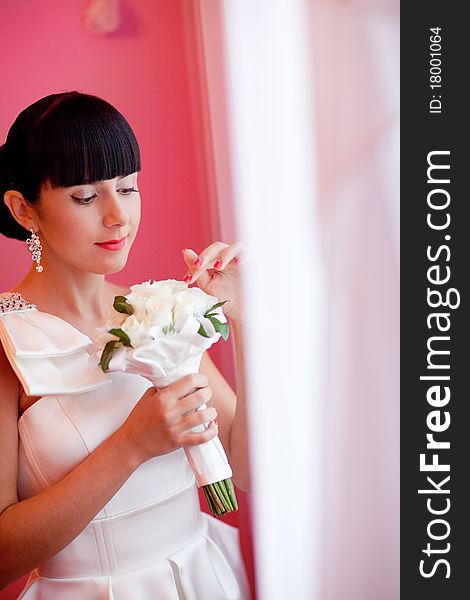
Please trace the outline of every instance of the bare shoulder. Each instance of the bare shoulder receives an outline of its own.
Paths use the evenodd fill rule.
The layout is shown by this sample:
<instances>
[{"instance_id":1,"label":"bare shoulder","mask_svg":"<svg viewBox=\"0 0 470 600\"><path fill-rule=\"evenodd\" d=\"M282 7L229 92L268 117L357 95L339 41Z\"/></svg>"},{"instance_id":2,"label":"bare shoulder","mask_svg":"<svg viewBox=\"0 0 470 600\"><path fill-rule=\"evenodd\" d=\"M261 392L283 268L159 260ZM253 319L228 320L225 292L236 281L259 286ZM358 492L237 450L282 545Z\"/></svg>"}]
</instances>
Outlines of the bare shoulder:
<instances>
[{"instance_id":1,"label":"bare shoulder","mask_svg":"<svg viewBox=\"0 0 470 600\"><path fill-rule=\"evenodd\" d=\"M0 344L0 513L8 506L17 502L17 467L18 445L18 423L19 409L18 405L19 391L19 382L5 354L3 347Z\"/></svg>"},{"instance_id":2,"label":"bare shoulder","mask_svg":"<svg viewBox=\"0 0 470 600\"><path fill-rule=\"evenodd\" d=\"M16 397L17 401L20 387L18 379L5 353L3 346L0 343L0 411L5 404L4 397L5 393L13 393ZM16 406L17 414L18 416L18 406Z\"/></svg>"}]
</instances>

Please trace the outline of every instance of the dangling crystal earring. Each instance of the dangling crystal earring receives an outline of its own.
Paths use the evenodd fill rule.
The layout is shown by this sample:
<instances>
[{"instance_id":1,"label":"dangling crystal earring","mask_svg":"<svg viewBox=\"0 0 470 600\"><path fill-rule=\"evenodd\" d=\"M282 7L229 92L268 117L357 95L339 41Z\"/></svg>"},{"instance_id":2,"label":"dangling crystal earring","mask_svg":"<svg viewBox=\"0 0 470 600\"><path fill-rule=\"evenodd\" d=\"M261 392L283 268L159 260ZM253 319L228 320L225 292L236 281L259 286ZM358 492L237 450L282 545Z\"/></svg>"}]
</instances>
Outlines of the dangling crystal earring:
<instances>
[{"instance_id":1,"label":"dangling crystal earring","mask_svg":"<svg viewBox=\"0 0 470 600\"><path fill-rule=\"evenodd\" d=\"M30 228L31 236L26 241L28 247L32 254L32 260L36 262L36 272L42 272L44 267L40 264L41 260L41 254L42 248L39 237L36 233L33 228Z\"/></svg>"}]
</instances>

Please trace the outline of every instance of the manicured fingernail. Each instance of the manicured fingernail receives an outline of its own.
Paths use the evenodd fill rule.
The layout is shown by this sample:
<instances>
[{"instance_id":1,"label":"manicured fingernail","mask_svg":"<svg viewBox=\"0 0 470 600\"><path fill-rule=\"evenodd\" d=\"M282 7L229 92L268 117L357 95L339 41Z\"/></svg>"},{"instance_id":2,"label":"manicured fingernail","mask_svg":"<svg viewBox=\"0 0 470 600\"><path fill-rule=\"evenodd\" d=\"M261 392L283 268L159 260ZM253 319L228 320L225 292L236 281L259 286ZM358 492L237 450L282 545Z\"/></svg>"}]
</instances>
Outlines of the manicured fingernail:
<instances>
[{"instance_id":1,"label":"manicured fingernail","mask_svg":"<svg viewBox=\"0 0 470 600\"><path fill-rule=\"evenodd\" d=\"M184 254L187 249L188 248L184 248L183 250L182 248L182 253L184 256Z\"/></svg>"},{"instance_id":2,"label":"manicured fingernail","mask_svg":"<svg viewBox=\"0 0 470 600\"><path fill-rule=\"evenodd\" d=\"M183 281L186 283L190 282L192 278L192 275L189 273L184 277Z\"/></svg>"},{"instance_id":3,"label":"manicured fingernail","mask_svg":"<svg viewBox=\"0 0 470 600\"><path fill-rule=\"evenodd\" d=\"M194 266L199 267L201 266L203 261L202 260L200 257L197 257L193 262Z\"/></svg>"},{"instance_id":4,"label":"manicured fingernail","mask_svg":"<svg viewBox=\"0 0 470 600\"><path fill-rule=\"evenodd\" d=\"M237 264L239 264L243 263L244 259L245 258L241 255L239 256L238 256L234 259Z\"/></svg>"},{"instance_id":5,"label":"manicured fingernail","mask_svg":"<svg viewBox=\"0 0 470 600\"><path fill-rule=\"evenodd\" d=\"M216 269L220 267L222 265L223 261L220 259L218 259L214 264L214 268Z\"/></svg>"}]
</instances>

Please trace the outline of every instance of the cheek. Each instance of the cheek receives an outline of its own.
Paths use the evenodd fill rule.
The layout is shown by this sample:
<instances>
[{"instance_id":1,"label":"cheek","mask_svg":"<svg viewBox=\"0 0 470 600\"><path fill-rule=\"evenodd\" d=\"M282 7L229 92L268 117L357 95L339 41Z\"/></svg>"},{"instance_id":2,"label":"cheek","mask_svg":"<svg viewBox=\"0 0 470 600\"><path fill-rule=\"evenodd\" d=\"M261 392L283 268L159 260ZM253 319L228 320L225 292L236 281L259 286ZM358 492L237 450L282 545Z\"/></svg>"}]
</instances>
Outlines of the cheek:
<instances>
[{"instance_id":1,"label":"cheek","mask_svg":"<svg viewBox=\"0 0 470 600\"><path fill-rule=\"evenodd\" d=\"M66 212L68 213L50 215L48 219L44 221L43 225L44 229L44 233L48 241L56 246L70 246L79 243L81 239L88 238L92 232L91 224L92 220L84 214L78 214L73 211Z\"/></svg>"},{"instance_id":2,"label":"cheek","mask_svg":"<svg viewBox=\"0 0 470 600\"><path fill-rule=\"evenodd\" d=\"M136 232L139 226L141 218L141 206L140 202L138 202L132 211L130 215L130 219L134 226L134 232Z\"/></svg>"}]
</instances>

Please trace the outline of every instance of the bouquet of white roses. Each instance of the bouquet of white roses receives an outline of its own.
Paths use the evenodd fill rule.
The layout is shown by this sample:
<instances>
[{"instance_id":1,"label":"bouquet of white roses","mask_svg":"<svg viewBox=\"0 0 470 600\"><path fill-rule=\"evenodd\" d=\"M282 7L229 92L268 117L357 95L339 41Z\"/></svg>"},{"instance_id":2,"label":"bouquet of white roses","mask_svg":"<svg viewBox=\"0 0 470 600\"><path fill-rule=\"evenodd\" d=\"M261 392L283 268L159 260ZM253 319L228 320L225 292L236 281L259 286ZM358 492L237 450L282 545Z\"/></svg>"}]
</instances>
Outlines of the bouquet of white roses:
<instances>
[{"instance_id":1,"label":"bouquet of white roses","mask_svg":"<svg viewBox=\"0 0 470 600\"><path fill-rule=\"evenodd\" d=\"M145 282L131 287L131 293L126 296L116 296L106 322L94 343L102 349L100 364L103 371L125 371L141 375L149 380L157 389L162 389L186 375L198 372L203 352L221 338L227 340L229 333L229 326L221 307L225 303L195 287L190 288L183 282L171 279L163 281ZM198 486L202 487L211 513L218 516L238 509L231 477L232 471L219 438L215 437L208 442L194 446L183 448L195 475ZM206 426L200 425L192 429L193 432L202 431Z\"/></svg>"}]
</instances>

